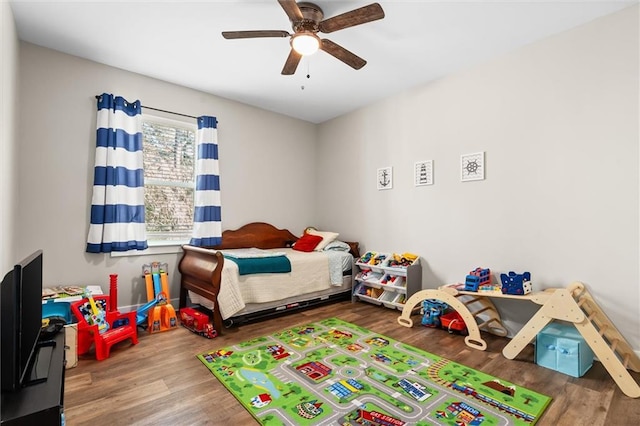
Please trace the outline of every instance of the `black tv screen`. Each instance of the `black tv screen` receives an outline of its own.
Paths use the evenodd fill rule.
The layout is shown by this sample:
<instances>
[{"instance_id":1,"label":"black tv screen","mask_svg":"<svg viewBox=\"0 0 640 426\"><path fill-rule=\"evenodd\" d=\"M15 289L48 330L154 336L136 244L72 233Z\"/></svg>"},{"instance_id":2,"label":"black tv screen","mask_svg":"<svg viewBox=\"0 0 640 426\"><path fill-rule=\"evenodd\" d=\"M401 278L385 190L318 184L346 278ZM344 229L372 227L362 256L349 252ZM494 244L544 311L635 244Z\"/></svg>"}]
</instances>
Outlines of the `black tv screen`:
<instances>
[{"instance_id":1,"label":"black tv screen","mask_svg":"<svg viewBox=\"0 0 640 426\"><path fill-rule=\"evenodd\" d=\"M42 251L40 250L23 260L14 270L14 274L19 271L20 283L20 313L19 317L20 321L20 383L24 384L25 378L28 372L31 359L35 352L42 326L42 280L43 264Z\"/></svg>"},{"instance_id":2,"label":"black tv screen","mask_svg":"<svg viewBox=\"0 0 640 426\"><path fill-rule=\"evenodd\" d=\"M43 264L42 251L38 250L15 266L12 271L5 275L0 288L0 310L1 351L0 370L2 391L15 391L22 386L29 372L30 362L34 354L39 338L42 322L42 280Z\"/></svg>"},{"instance_id":3,"label":"black tv screen","mask_svg":"<svg viewBox=\"0 0 640 426\"><path fill-rule=\"evenodd\" d=\"M18 357L18 330L17 326L18 302L18 294L17 283L14 277L14 271L10 270L5 276L0 286L0 301L1 359L0 363L1 367L0 375L2 391L12 391L16 389L19 383L20 375Z\"/></svg>"}]
</instances>

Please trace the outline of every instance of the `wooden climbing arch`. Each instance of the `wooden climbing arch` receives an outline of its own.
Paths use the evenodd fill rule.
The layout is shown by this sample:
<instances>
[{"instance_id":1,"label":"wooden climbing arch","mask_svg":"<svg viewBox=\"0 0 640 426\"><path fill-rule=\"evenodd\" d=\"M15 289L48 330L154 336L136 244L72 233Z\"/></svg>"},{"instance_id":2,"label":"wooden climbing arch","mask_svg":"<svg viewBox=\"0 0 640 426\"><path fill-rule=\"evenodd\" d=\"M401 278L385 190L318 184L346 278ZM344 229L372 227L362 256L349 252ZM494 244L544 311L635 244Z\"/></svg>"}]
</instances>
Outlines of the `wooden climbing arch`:
<instances>
[{"instance_id":1,"label":"wooden climbing arch","mask_svg":"<svg viewBox=\"0 0 640 426\"><path fill-rule=\"evenodd\" d=\"M436 290L435 289L423 290L414 294L406 301L401 315L397 320L399 324L410 328L414 325L410 317L416 306L426 299L436 299L446 303L453 309L457 311L464 321L468 331L468 336L465 337L465 343L471 347L480 350L486 350L487 345L480 335L480 328L503 337L507 335L507 331L501 321L497 310L491 301L485 298L473 298L466 300L462 300L461 295L458 291L450 287L443 287ZM469 307L475 304L480 304L480 309L470 310Z\"/></svg>"}]
</instances>

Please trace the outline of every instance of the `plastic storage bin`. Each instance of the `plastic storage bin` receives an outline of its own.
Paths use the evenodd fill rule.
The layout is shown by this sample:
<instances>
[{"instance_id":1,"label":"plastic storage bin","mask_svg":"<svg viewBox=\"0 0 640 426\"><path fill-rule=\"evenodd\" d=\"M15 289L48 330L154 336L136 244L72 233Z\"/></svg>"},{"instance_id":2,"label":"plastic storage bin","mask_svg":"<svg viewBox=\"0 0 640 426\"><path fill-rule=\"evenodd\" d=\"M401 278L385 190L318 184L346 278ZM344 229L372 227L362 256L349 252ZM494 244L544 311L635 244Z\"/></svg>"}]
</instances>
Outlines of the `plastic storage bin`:
<instances>
[{"instance_id":1,"label":"plastic storage bin","mask_svg":"<svg viewBox=\"0 0 640 426\"><path fill-rule=\"evenodd\" d=\"M574 325L557 322L553 322L540 331L536 337L535 354L536 363L544 367L575 377L580 377L586 373L592 365L594 358L594 354Z\"/></svg>"},{"instance_id":2,"label":"plastic storage bin","mask_svg":"<svg viewBox=\"0 0 640 426\"><path fill-rule=\"evenodd\" d=\"M42 304L42 319L47 318L58 317L62 318L67 322L64 328L65 336L65 365L66 369L75 367L77 364L77 326L75 317L71 314L71 307L69 302L61 301L50 299Z\"/></svg>"},{"instance_id":3,"label":"plastic storage bin","mask_svg":"<svg viewBox=\"0 0 640 426\"><path fill-rule=\"evenodd\" d=\"M71 313L71 308L69 302L59 302L52 300L48 300L42 304L42 318L46 318L57 317L63 318L67 324L75 323L76 322Z\"/></svg>"}]
</instances>

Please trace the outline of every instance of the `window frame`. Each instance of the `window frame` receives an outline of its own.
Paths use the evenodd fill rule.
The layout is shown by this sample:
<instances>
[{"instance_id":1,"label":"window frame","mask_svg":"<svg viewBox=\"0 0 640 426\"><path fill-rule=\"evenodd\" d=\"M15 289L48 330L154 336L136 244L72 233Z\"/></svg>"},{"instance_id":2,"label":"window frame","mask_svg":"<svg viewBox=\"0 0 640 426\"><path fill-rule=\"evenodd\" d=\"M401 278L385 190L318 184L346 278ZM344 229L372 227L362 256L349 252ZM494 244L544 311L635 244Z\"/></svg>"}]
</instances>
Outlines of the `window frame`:
<instances>
[{"instance_id":1,"label":"window frame","mask_svg":"<svg viewBox=\"0 0 640 426\"><path fill-rule=\"evenodd\" d=\"M145 189L147 185L157 185L178 187L193 188L195 198L196 181L195 176L195 164L197 153L197 139L196 141L198 127L196 120L177 120L153 114L144 114L140 116L141 123L150 123L165 126L184 128L191 130L194 134L194 173L192 183L173 182L169 182L157 179L149 179L145 178ZM178 253L182 251L181 246L189 243L190 237L180 239L168 240L170 239L153 238L153 234L147 233L147 237L148 249L140 251L135 250L124 252L112 252L110 256L115 257L146 255ZM143 138L143 156L144 154L144 136Z\"/></svg>"}]
</instances>

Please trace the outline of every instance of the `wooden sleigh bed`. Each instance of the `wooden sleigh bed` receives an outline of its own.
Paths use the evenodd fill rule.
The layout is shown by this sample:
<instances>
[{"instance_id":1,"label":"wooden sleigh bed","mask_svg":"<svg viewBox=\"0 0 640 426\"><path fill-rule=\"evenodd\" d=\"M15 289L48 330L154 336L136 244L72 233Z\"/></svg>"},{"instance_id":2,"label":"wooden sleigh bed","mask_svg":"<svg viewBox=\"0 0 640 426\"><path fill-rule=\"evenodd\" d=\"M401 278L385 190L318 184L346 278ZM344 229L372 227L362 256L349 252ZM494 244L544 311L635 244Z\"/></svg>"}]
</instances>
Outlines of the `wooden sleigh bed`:
<instances>
[{"instance_id":1,"label":"wooden sleigh bed","mask_svg":"<svg viewBox=\"0 0 640 426\"><path fill-rule=\"evenodd\" d=\"M183 245L183 255L178 267L181 277L180 298L179 307L186 307L189 300L212 311L214 327L218 332L222 332L223 323L229 326L272 316L328 302L350 299L353 280L352 273L354 260L359 257L358 242L346 242L348 246L350 264L344 259L343 271L340 284L326 285L320 291L317 287L307 292L304 285L287 287L295 287L298 294L282 298L276 293L268 295L276 300L243 303L244 307L232 315L223 318L220 303L224 298L221 292L227 283L230 275L236 273L229 269L234 262L226 261L229 265L225 266L225 258L223 253L230 254L229 250L253 248L268 250L273 249L287 253L287 257L297 259L302 256L323 256L322 252L304 253L291 250L292 246L299 238L286 229L279 229L267 223L254 222L235 230L223 231L221 244L213 247L203 248ZM284 282L295 273L296 264L293 260L291 274L257 274L250 277L254 285L262 280L267 283L281 280ZM269 292L269 285L264 285L264 291ZM240 281L241 286L246 284Z\"/></svg>"}]
</instances>

